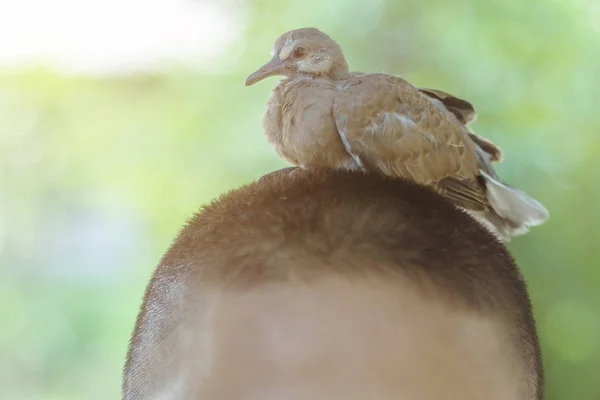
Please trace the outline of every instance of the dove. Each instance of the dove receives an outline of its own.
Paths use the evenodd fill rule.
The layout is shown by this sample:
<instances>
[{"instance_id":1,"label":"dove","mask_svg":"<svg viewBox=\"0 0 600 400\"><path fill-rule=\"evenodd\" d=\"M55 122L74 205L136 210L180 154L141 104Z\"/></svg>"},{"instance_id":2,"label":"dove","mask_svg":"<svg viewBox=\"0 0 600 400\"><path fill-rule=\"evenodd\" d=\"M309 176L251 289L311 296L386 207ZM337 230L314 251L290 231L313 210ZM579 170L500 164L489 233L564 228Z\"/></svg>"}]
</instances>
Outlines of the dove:
<instances>
[{"instance_id":1,"label":"dove","mask_svg":"<svg viewBox=\"0 0 600 400\"><path fill-rule=\"evenodd\" d=\"M389 177L410 180L433 189L489 228L501 241L508 242L513 236L525 234L531 227L544 223L550 217L547 209L539 202L520 190L503 183L494 171L492 163L502 159L502 152L496 145L474 133L469 127L476 115L471 104L439 90L419 89L403 78L383 73L363 73L351 72L340 45L322 31L314 28L303 28L284 33L274 43L271 60L247 78L246 87L272 76L283 76L267 102L267 108L263 121L266 136L280 156L295 165L305 169L322 168L374 171Z\"/></svg>"}]
</instances>

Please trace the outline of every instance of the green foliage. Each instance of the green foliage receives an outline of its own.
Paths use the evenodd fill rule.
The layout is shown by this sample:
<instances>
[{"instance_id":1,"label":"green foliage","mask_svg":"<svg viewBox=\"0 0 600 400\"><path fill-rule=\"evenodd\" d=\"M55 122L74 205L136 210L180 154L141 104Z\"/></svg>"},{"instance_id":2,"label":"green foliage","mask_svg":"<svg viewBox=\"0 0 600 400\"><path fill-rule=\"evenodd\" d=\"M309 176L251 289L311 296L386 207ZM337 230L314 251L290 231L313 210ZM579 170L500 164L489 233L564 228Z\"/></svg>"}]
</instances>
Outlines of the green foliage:
<instances>
[{"instance_id":1,"label":"green foliage","mask_svg":"<svg viewBox=\"0 0 600 400\"><path fill-rule=\"evenodd\" d=\"M120 375L127 344L144 287L158 259L182 225L204 202L285 165L266 141L261 126L265 103L275 79L245 89L244 78L266 61L270 47L280 32L311 25L330 33L342 45L354 70L399 73L418 85L442 89L472 101L480 114L473 128L505 149L506 159L497 169L504 179L542 201L551 211L550 221L509 245L529 284L544 350L549 399L599 399L597 372L600 366L600 167L595 153L600 150L600 119L595 101L600 89L600 19L592 1L573 2L540 0L378 1L281 2L274 0L250 2L246 35L211 64L210 73L177 66L159 73L114 77L65 76L49 70L7 71L0 76L0 322L0 397L10 399L118 399ZM94 257L73 258L66 252L72 242L57 239L64 235L64 219L78 221L92 212L105 228L86 231L94 244L121 254L114 259L98 253L104 264L95 266ZM125 232L125 246L118 232Z\"/></svg>"}]
</instances>

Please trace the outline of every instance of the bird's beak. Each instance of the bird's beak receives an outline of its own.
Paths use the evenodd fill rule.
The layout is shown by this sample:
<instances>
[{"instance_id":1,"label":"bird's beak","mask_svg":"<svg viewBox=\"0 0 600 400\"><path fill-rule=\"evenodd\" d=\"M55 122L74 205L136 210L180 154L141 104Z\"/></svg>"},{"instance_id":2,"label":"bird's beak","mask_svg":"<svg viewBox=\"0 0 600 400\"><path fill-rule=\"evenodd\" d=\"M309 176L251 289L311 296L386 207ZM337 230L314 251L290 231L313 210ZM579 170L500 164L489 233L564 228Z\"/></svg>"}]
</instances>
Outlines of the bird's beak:
<instances>
[{"instance_id":1,"label":"bird's beak","mask_svg":"<svg viewBox=\"0 0 600 400\"><path fill-rule=\"evenodd\" d=\"M246 81L245 85L250 86L268 77L279 74L284 70L285 66L283 62L279 58L276 54L269 62L264 65L258 70L249 76Z\"/></svg>"}]
</instances>

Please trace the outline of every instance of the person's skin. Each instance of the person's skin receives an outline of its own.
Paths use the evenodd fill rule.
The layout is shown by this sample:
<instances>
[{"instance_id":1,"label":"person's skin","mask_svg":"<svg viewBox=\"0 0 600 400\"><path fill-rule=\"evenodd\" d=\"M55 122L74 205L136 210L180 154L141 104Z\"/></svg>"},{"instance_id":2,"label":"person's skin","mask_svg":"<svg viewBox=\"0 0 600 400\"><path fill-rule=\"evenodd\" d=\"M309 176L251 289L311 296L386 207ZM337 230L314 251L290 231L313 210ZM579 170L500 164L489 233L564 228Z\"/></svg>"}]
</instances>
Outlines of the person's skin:
<instances>
[{"instance_id":1,"label":"person's skin","mask_svg":"<svg viewBox=\"0 0 600 400\"><path fill-rule=\"evenodd\" d=\"M314 172L281 170L231 194L201 211L182 232L161 262L149 286L134 332L124 375L124 399L288 400L305 399L409 399L413 400L456 399L542 399L542 369L538 343L525 285L506 250L483 228L430 190L359 173Z\"/></svg>"}]
</instances>

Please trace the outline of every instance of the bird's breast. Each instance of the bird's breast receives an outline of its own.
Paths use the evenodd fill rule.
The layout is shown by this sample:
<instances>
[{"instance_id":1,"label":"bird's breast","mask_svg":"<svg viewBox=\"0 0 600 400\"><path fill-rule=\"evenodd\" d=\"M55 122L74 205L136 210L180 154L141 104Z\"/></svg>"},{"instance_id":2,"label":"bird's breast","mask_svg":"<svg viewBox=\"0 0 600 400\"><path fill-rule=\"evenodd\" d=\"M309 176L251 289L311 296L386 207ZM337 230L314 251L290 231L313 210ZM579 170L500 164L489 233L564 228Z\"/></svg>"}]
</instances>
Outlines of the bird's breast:
<instances>
[{"instance_id":1,"label":"bird's breast","mask_svg":"<svg viewBox=\"0 0 600 400\"><path fill-rule=\"evenodd\" d=\"M332 113L332 109L336 90L333 84L316 80L309 81L304 80L295 84L288 82L278 95L273 95L271 104L265 118L265 130L271 142L282 156L295 164L310 167L345 168L352 159L345 149L338 133Z\"/></svg>"}]
</instances>

